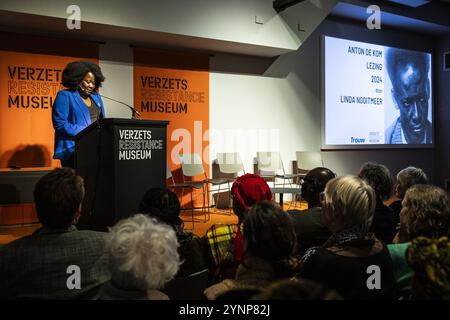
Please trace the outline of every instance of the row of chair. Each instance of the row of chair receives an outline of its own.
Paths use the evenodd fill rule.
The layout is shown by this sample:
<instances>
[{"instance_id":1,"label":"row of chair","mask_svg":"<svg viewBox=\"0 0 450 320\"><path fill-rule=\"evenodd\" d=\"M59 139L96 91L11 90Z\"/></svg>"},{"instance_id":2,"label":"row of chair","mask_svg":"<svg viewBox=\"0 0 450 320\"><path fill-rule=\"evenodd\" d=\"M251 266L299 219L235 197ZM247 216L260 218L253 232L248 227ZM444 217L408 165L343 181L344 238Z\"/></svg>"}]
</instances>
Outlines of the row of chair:
<instances>
[{"instance_id":1,"label":"row of chair","mask_svg":"<svg viewBox=\"0 0 450 320\"><path fill-rule=\"evenodd\" d=\"M215 206L210 204L210 196L211 192L216 192L217 196L215 203L218 203L221 195L221 191L226 191L220 187L227 184L228 198L228 203L231 203L230 194L231 186L237 176L241 174L245 174L245 169L239 153L218 153L215 162L218 166L220 174L220 178L210 179L205 171L202 160L199 154L184 154L180 155L180 159L183 181L177 183L168 165L166 178L170 181L168 187L177 190L181 190L181 195L183 199L186 190L190 191L190 206L183 209L191 211L192 217L192 224L197 221L205 222L209 220L209 209ZM284 188L288 182L291 186L297 178L297 184L301 185L301 178L312 168L324 166L320 152L297 151L296 154L298 172L291 174L287 174L280 154L279 152L257 152L256 163L257 161L257 174L272 182L275 188L279 184L276 179L281 179ZM200 190L203 198L202 207L194 207L193 190ZM201 210L204 216L204 220L194 219L194 210ZM211 191L210 186L217 186L218 189ZM229 208L229 214L231 214L231 208Z\"/></svg>"}]
</instances>

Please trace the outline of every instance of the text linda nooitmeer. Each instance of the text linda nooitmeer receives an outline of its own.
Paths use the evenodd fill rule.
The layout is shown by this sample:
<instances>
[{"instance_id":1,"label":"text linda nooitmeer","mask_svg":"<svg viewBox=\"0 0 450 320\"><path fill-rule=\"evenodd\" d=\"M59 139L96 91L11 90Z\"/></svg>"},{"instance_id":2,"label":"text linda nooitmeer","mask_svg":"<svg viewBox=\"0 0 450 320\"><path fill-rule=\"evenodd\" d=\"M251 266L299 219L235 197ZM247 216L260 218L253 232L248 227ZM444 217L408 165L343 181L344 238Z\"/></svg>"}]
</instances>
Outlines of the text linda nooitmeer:
<instances>
[{"instance_id":1,"label":"text linda nooitmeer","mask_svg":"<svg viewBox=\"0 0 450 320\"><path fill-rule=\"evenodd\" d=\"M378 49L374 49L366 48L355 46L349 46L347 52L348 54L359 55L369 57L369 59L373 59L373 61L365 61L365 69L372 72L368 80L375 88L375 93L379 95L383 93L383 65L382 61L383 57L383 52ZM383 99L381 96L377 96L373 97L367 96L341 95L339 103L344 104L351 104L368 105L383 106Z\"/></svg>"},{"instance_id":2,"label":"text linda nooitmeer","mask_svg":"<svg viewBox=\"0 0 450 320\"><path fill-rule=\"evenodd\" d=\"M127 129L119 129L119 160L139 160L152 159L152 150L163 150L163 140L159 139L152 139L152 134L151 130Z\"/></svg>"}]
</instances>

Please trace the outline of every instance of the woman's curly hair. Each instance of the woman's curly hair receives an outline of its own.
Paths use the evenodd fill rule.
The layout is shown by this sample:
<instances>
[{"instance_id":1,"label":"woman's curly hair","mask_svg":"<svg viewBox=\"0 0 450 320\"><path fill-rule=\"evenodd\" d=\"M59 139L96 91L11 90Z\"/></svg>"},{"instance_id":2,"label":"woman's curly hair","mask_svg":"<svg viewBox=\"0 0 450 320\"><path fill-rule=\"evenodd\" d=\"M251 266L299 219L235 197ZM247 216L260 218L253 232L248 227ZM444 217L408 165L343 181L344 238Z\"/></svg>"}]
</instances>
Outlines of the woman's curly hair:
<instances>
[{"instance_id":1,"label":"woman's curly hair","mask_svg":"<svg viewBox=\"0 0 450 320\"><path fill-rule=\"evenodd\" d=\"M446 192L442 189L436 186L419 184L413 186L408 190L402 203L403 208L400 214L401 227L406 232L406 236L410 239L420 236L425 236L435 238L448 235L450 227L450 202Z\"/></svg>"},{"instance_id":2,"label":"woman's curly hair","mask_svg":"<svg viewBox=\"0 0 450 320\"><path fill-rule=\"evenodd\" d=\"M80 84L87 73L91 72L95 77L95 90L97 90L105 79L101 71L101 68L96 64L90 61L75 61L68 64L63 71L62 76L62 85L67 88L72 89L76 88Z\"/></svg>"}]
</instances>

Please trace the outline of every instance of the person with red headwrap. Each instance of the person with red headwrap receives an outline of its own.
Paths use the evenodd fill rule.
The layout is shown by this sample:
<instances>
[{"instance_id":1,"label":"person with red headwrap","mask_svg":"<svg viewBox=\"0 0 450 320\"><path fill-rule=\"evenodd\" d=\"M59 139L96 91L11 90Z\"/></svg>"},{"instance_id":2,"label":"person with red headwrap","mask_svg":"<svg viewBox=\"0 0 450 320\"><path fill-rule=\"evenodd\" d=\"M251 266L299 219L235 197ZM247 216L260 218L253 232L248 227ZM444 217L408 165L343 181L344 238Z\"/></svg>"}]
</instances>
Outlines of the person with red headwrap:
<instances>
[{"instance_id":1,"label":"person with red headwrap","mask_svg":"<svg viewBox=\"0 0 450 320\"><path fill-rule=\"evenodd\" d=\"M233 211L238 218L238 223L230 225L218 224L212 226L206 233L205 238L206 246L210 260L210 268L212 277L211 282L215 283L225 278L233 278L237 267L241 261L243 252L243 244L242 225L247 211L249 207L258 202L265 200L272 200L272 194L270 188L265 180L259 176L254 174L246 174L237 178L233 184L231 190L231 194L233 201Z\"/></svg>"}]
</instances>

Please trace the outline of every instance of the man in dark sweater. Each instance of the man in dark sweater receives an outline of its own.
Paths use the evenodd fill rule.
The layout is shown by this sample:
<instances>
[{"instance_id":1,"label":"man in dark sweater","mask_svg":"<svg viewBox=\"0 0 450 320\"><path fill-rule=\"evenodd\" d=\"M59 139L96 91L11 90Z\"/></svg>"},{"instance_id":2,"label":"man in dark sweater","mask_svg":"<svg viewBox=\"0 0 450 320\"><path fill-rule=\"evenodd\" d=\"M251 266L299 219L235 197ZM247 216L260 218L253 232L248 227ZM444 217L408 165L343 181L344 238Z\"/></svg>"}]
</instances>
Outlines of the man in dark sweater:
<instances>
[{"instance_id":1,"label":"man in dark sweater","mask_svg":"<svg viewBox=\"0 0 450 320\"><path fill-rule=\"evenodd\" d=\"M317 167L308 172L304 179L301 192L302 197L308 204L308 209L304 210L289 210L288 212L292 217L297 235L298 245L298 254L301 256L310 248L314 246L320 246L331 236L331 232L323 225L321 221L322 211L320 198L320 194L323 192L328 181L335 177L335 174L329 169L321 167Z\"/></svg>"},{"instance_id":2,"label":"man in dark sweater","mask_svg":"<svg viewBox=\"0 0 450 320\"><path fill-rule=\"evenodd\" d=\"M365 181L374 189L376 196L376 207L370 229L370 232L373 232L377 238L381 240L386 244L391 244L396 232L397 222L395 218L395 214L392 209L382 203L391 197L393 187L391 175L389 169L383 165L369 162L364 164L361 168L358 176Z\"/></svg>"}]
</instances>

